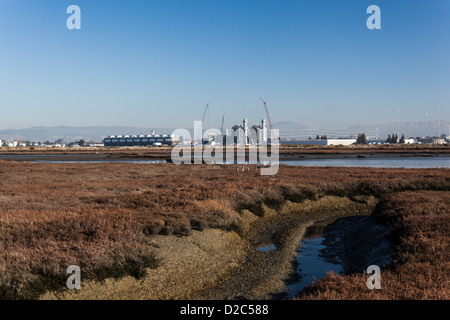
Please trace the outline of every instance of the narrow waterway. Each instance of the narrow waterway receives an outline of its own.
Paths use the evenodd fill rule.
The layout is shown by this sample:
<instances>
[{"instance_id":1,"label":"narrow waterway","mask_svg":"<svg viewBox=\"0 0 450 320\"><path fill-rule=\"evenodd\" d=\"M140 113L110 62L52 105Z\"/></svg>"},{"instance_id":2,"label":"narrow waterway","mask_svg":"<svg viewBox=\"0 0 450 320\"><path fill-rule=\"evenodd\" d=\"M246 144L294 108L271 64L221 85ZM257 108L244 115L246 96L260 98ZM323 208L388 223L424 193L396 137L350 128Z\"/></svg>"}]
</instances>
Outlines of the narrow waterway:
<instances>
[{"instance_id":1,"label":"narrow waterway","mask_svg":"<svg viewBox=\"0 0 450 320\"><path fill-rule=\"evenodd\" d=\"M300 243L296 260L296 275L286 286L286 298L291 299L307 286L319 279L326 276L328 272L341 273L346 274L363 271L370 265L377 265L381 267L393 260L394 254L394 248L389 239L389 230L386 226L378 224L373 216L352 216L329 221L322 221L308 228Z\"/></svg>"},{"instance_id":2,"label":"narrow waterway","mask_svg":"<svg viewBox=\"0 0 450 320\"><path fill-rule=\"evenodd\" d=\"M326 245L324 245L324 234L325 225L315 225L307 229L305 235L300 243L296 260L296 276L294 281L289 283L286 288L286 298L289 299L293 298L294 296L308 285L321 278L326 276L327 272L331 271L335 273L339 273L344 269L338 261L330 262L321 254L322 250L326 249Z\"/></svg>"}]
</instances>

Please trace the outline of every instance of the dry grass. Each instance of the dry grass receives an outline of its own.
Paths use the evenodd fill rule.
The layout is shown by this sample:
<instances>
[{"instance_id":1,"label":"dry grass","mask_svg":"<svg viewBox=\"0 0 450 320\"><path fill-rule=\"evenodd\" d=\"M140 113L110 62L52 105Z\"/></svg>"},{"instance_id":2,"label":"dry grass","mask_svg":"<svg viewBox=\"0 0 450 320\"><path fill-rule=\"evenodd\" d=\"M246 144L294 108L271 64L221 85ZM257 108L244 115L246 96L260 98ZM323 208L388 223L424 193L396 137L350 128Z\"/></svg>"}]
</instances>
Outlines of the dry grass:
<instances>
[{"instance_id":1,"label":"dry grass","mask_svg":"<svg viewBox=\"0 0 450 320\"><path fill-rule=\"evenodd\" d=\"M419 170L397 169L334 168L306 168L281 166L277 176L261 176L254 166L247 166L248 171L237 171L235 166L211 166L159 164L122 164L114 163L92 164L40 164L0 161L0 298L34 298L47 289L55 289L66 283L66 267L73 264L81 266L84 278L98 279L131 275L138 277L144 274L146 267L157 266L149 242L153 234L170 234L187 235L193 229L218 228L234 230L240 218L240 210L246 208L258 214L264 215L263 204L275 208L286 200L297 202L326 195L352 196L361 194L380 196L394 192L409 190L450 190L450 170L434 169Z\"/></svg>"}]
</instances>

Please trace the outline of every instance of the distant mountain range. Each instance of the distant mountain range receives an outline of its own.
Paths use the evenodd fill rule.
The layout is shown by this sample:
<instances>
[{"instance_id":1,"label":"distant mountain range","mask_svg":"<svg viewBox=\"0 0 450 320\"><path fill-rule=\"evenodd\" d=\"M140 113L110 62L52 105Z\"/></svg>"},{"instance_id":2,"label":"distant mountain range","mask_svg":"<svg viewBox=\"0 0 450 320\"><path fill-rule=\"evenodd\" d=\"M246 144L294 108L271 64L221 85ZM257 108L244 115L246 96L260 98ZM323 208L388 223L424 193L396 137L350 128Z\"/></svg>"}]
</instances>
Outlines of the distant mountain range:
<instances>
[{"instance_id":1,"label":"distant mountain range","mask_svg":"<svg viewBox=\"0 0 450 320\"><path fill-rule=\"evenodd\" d=\"M113 135L130 135L151 134L152 129L148 128L113 126L97 126L81 127L59 126L54 127L33 127L25 129L14 129L0 130L0 140L5 140L42 141L55 141L62 138L65 142L78 141L82 139L86 141L93 140L99 142L103 140L106 136ZM170 128L160 128L155 130L155 134L171 134L174 129Z\"/></svg>"},{"instance_id":2,"label":"distant mountain range","mask_svg":"<svg viewBox=\"0 0 450 320\"><path fill-rule=\"evenodd\" d=\"M329 138L346 137L352 136L356 137L360 133L365 133L368 138L373 139L375 138L386 139L388 135L397 134L401 135L404 134L406 138L413 137L437 136L443 134L449 135L450 125L449 121L442 120L440 121L432 121L404 122L396 123L398 122L375 125L364 125L360 124L351 126L343 129L330 129L309 127L303 124L291 121L286 121L274 123L273 127L280 130L280 136L287 139L296 138L307 138L311 135L314 139L317 135L321 136L325 135Z\"/></svg>"},{"instance_id":3,"label":"distant mountain range","mask_svg":"<svg viewBox=\"0 0 450 320\"><path fill-rule=\"evenodd\" d=\"M400 122L399 127L397 122L377 125L355 125L342 130L310 128L306 125L292 121L285 121L273 123L273 127L280 130L280 137L290 139L298 138L305 139L311 135L314 139L317 135L321 136L325 135L330 138L356 136L360 133L365 133L367 137L372 138L378 137L385 140L389 134L404 134L406 138L411 137L436 136L440 133L449 134L450 121L441 120L440 125L438 121L421 122ZM171 134L176 128L147 128L112 126L96 126L82 127L57 126L53 127L33 127L25 129L12 129L0 130L0 140L4 140L43 141L55 141L62 138L65 142L77 141L82 139L86 141L93 140L99 142L108 135L130 135L151 134L151 130L155 130L155 134Z\"/></svg>"},{"instance_id":4,"label":"distant mountain range","mask_svg":"<svg viewBox=\"0 0 450 320\"><path fill-rule=\"evenodd\" d=\"M407 139L409 137L414 137L437 136L443 134L449 135L449 130L450 122L443 120L440 121L435 120L431 121L428 121L428 123L424 121L412 122L403 122L397 123L397 122L385 124L366 126L368 125L357 125L349 127L349 130L360 132L377 132L379 137L386 138L388 134L397 134L397 130L401 136L403 133Z\"/></svg>"}]
</instances>

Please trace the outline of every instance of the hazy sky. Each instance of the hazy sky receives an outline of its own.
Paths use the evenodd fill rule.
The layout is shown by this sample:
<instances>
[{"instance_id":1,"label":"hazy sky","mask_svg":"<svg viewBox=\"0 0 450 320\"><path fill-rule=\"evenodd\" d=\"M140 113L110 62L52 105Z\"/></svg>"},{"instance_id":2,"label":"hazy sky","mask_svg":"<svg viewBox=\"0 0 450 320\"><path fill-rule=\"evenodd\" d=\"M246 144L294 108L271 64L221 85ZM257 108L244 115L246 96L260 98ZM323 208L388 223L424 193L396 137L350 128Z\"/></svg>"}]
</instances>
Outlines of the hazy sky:
<instances>
[{"instance_id":1,"label":"hazy sky","mask_svg":"<svg viewBox=\"0 0 450 320\"><path fill-rule=\"evenodd\" d=\"M397 121L397 110L399 106L402 121L424 121L427 106L430 120L437 119L439 101L443 120L450 120L450 0L413 1L397 0L304 0L287 1L279 0L160 0L156 1L50 0L0 0L0 129L63 125L77 126L114 125L145 127L192 127L193 121L201 119L205 105L209 102L211 126L220 127L221 115L226 112L225 123L228 127L246 117L252 125L266 115L260 97L267 100L272 122L291 120L320 128L343 128L355 124L375 124ZM66 27L67 7L73 4L81 7L81 30L70 30ZM381 30L368 30L366 8L373 3L381 8Z\"/></svg>"}]
</instances>

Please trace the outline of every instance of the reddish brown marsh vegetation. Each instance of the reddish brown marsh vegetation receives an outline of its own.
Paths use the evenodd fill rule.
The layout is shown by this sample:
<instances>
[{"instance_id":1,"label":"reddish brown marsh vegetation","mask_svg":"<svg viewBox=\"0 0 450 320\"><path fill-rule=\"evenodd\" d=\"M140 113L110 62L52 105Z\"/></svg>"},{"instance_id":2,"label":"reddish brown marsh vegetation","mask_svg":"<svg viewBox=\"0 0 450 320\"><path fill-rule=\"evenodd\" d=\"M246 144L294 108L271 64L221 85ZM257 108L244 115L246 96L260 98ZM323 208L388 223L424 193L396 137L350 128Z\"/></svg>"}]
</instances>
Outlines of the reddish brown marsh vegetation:
<instances>
[{"instance_id":1,"label":"reddish brown marsh vegetation","mask_svg":"<svg viewBox=\"0 0 450 320\"><path fill-rule=\"evenodd\" d=\"M146 267L153 267L158 264L152 256L151 234L189 234L192 229L216 228L233 229L240 218L240 210L245 208L262 215L261 204L276 207L287 200L299 202L305 199L313 199L327 194L352 197L363 194L380 197L397 191L432 190L450 190L450 170L442 169L413 170L409 169L321 168L308 168L281 166L278 174L274 176L261 176L255 166L238 167L234 166L223 166L155 164L122 164L114 163L92 164L40 164L0 161L0 298L34 298L47 289L57 288L65 283L67 266L74 264L82 268L84 278L99 279L129 275L142 276Z\"/></svg>"},{"instance_id":2,"label":"reddish brown marsh vegetation","mask_svg":"<svg viewBox=\"0 0 450 320\"><path fill-rule=\"evenodd\" d=\"M365 286L368 275L358 274L344 276L333 274L317 282L297 298L302 299L444 299L450 299L450 261L449 257L450 233L450 192L440 192L422 191L420 192L401 192L390 196L382 201L376 213L379 219L390 227L393 240L396 244L397 257L390 267L381 271L381 290L370 290Z\"/></svg>"}]
</instances>

